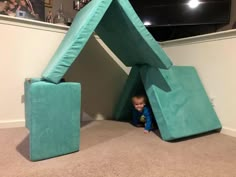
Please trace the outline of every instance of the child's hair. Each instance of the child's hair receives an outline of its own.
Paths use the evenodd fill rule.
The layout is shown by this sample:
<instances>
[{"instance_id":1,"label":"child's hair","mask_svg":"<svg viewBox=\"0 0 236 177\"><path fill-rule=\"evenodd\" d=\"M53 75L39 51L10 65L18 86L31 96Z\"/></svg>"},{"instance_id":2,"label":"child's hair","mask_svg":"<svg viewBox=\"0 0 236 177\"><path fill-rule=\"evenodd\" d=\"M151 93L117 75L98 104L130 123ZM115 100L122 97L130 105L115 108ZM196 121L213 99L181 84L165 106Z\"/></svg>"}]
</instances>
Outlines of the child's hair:
<instances>
[{"instance_id":1,"label":"child's hair","mask_svg":"<svg viewBox=\"0 0 236 177\"><path fill-rule=\"evenodd\" d=\"M139 98L137 99L143 98L145 103L146 103L147 99L145 94L136 94L132 96L131 100L133 103L133 98Z\"/></svg>"}]
</instances>

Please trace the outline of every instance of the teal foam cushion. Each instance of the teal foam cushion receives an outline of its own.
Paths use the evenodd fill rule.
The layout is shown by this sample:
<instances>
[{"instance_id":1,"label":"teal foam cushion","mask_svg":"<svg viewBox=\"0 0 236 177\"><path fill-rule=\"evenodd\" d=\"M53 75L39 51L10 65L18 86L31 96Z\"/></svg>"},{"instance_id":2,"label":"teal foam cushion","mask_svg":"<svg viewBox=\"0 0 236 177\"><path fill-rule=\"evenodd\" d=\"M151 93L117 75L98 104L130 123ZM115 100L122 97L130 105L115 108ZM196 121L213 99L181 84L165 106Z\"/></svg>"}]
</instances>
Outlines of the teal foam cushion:
<instances>
[{"instance_id":1,"label":"teal foam cushion","mask_svg":"<svg viewBox=\"0 0 236 177\"><path fill-rule=\"evenodd\" d=\"M99 24L95 31L106 44L118 57L126 66L133 66L139 64L147 64L159 68L167 68L171 67L172 63L168 56L166 54L155 39L153 37L146 28L143 23L139 18L131 5L128 0L114 0Z\"/></svg>"},{"instance_id":2,"label":"teal foam cushion","mask_svg":"<svg viewBox=\"0 0 236 177\"><path fill-rule=\"evenodd\" d=\"M80 134L80 117L81 95L81 88L79 83L66 83L54 84L42 81L34 82L25 81L30 83L25 84L26 89L27 100L25 104L27 113L27 126L30 132L30 159L34 161L39 160L45 159L69 153L74 152L79 150Z\"/></svg>"},{"instance_id":3,"label":"teal foam cushion","mask_svg":"<svg viewBox=\"0 0 236 177\"><path fill-rule=\"evenodd\" d=\"M158 69L151 67L144 66L140 70L143 83L151 105L154 115L161 133L162 138L165 140L172 140L189 136L207 132L209 131L216 130L221 128L221 124L204 89L196 71L193 67L172 67L168 70Z\"/></svg>"},{"instance_id":4,"label":"teal foam cushion","mask_svg":"<svg viewBox=\"0 0 236 177\"><path fill-rule=\"evenodd\" d=\"M168 57L152 36L145 27L133 9L128 0L93 0L80 11L77 14L72 25L64 38L62 42L42 74L42 78L57 84L80 53L95 29L98 34L107 45L121 60L126 66L133 66L137 64L148 64L155 67L164 68L168 68L173 64Z\"/></svg>"},{"instance_id":5,"label":"teal foam cushion","mask_svg":"<svg viewBox=\"0 0 236 177\"><path fill-rule=\"evenodd\" d=\"M106 11L112 1L113 0L93 0L83 8L76 16L73 21L73 23L57 50L42 74L42 78L51 82L58 83L72 64L79 54L85 45Z\"/></svg>"}]
</instances>

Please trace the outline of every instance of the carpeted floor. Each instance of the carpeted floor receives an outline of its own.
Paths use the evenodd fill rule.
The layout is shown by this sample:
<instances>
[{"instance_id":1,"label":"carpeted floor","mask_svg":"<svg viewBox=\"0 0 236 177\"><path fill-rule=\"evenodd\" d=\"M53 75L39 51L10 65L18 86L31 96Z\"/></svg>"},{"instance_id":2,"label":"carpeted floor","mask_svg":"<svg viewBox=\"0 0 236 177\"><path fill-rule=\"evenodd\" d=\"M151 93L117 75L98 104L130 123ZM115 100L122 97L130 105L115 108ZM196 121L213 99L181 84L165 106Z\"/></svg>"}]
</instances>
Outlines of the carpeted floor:
<instances>
[{"instance_id":1,"label":"carpeted floor","mask_svg":"<svg viewBox=\"0 0 236 177\"><path fill-rule=\"evenodd\" d=\"M136 128L126 123L111 121L95 121L82 126L81 139L81 148L80 152L38 162L30 162L28 159L28 132L25 128L5 129L0 130L0 177L236 177L236 138L231 137L216 133L175 142L164 142L155 133L143 134L143 128Z\"/></svg>"}]
</instances>

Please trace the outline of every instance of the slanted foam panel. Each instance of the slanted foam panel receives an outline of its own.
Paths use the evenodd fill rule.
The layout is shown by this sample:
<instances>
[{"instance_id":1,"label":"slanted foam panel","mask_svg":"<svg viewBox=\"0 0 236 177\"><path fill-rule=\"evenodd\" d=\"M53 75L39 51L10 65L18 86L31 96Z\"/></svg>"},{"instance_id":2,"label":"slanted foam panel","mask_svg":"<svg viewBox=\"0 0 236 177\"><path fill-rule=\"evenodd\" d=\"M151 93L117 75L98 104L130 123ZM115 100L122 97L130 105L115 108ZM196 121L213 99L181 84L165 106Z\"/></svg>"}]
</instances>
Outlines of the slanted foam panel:
<instances>
[{"instance_id":1,"label":"slanted foam panel","mask_svg":"<svg viewBox=\"0 0 236 177\"><path fill-rule=\"evenodd\" d=\"M42 78L53 83L58 83L80 53L94 31L99 35L106 44L126 66L133 66L139 64L147 64L161 68L168 68L172 66L172 63L169 58L145 27L135 12L128 0L93 0L82 9L82 10L77 13L72 25L52 58L42 74Z\"/></svg>"},{"instance_id":2,"label":"slanted foam panel","mask_svg":"<svg viewBox=\"0 0 236 177\"><path fill-rule=\"evenodd\" d=\"M165 140L172 140L206 132L213 130L221 129L221 125L205 91L199 78L197 73L193 67L171 67L170 69L166 70L161 69L159 70L152 67L144 66L140 70L143 83L151 105L156 120L161 133L162 138Z\"/></svg>"},{"instance_id":3,"label":"slanted foam panel","mask_svg":"<svg viewBox=\"0 0 236 177\"><path fill-rule=\"evenodd\" d=\"M80 120L81 92L81 88L79 83L66 83L54 84L42 81L35 80L31 81L30 80L25 82L25 92L26 100L25 98L26 114L26 125L30 132L29 138L30 148L30 159L34 161L45 159L49 158L74 152L79 150L80 136Z\"/></svg>"},{"instance_id":4,"label":"slanted foam panel","mask_svg":"<svg viewBox=\"0 0 236 177\"><path fill-rule=\"evenodd\" d=\"M65 74L68 69L74 61L78 56L82 50L98 24L108 8L112 1L113 0L93 0L84 7L81 11L77 13L76 17L75 17L71 26L57 50L42 74L42 77L46 80L56 83L58 83Z\"/></svg>"},{"instance_id":5,"label":"slanted foam panel","mask_svg":"<svg viewBox=\"0 0 236 177\"><path fill-rule=\"evenodd\" d=\"M163 50L158 43L149 32L143 24L143 23L139 18L131 5L128 0L113 0L112 4L111 4L95 31L112 51L113 51L126 66L134 66L138 64L147 64L157 68L167 68L171 67L172 63L169 58Z\"/></svg>"}]
</instances>

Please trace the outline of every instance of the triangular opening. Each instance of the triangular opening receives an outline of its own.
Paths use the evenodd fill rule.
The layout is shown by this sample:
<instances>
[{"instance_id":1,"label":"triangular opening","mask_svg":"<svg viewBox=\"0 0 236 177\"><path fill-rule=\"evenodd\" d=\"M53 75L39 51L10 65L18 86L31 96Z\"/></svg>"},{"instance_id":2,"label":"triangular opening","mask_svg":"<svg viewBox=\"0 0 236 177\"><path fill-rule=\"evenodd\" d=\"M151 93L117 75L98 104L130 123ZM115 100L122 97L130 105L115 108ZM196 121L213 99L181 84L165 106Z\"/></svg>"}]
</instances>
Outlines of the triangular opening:
<instances>
[{"instance_id":1,"label":"triangular opening","mask_svg":"<svg viewBox=\"0 0 236 177\"><path fill-rule=\"evenodd\" d=\"M116 110L114 112L114 116L116 120L126 122L133 123L132 121L132 117L133 105L131 100L133 96L140 95L144 95L146 98L146 104L149 109L150 109L152 115L152 119L153 129L151 130L156 130L158 126L152 110L152 106L151 105L142 80L138 67L134 67L131 71L130 75L127 80L123 90L123 93L121 93L121 98L117 104L116 106ZM160 134L158 133L157 133L158 135Z\"/></svg>"}]
</instances>

